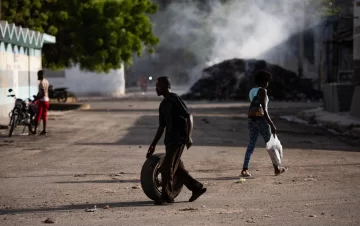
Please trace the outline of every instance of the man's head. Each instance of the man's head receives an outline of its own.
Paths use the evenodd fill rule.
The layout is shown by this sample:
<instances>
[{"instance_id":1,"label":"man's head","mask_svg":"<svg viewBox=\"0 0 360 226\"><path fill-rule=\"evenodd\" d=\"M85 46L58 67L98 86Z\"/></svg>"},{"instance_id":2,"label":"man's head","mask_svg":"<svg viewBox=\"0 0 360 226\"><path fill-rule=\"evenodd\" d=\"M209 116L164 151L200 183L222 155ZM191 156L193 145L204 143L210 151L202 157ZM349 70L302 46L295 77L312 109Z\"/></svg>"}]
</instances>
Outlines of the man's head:
<instances>
[{"instance_id":1,"label":"man's head","mask_svg":"<svg viewBox=\"0 0 360 226\"><path fill-rule=\"evenodd\" d=\"M255 73L255 84L260 87L265 88L267 88L271 79L271 75L270 72L264 70L260 70Z\"/></svg>"},{"instance_id":2,"label":"man's head","mask_svg":"<svg viewBox=\"0 0 360 226\"><path fill-rule=\"evenodd\" d=\"M39 81L43 80L44 76L44 74L43 70L39 70L37 73L38 79Z\"/></svg>"},{"instance_id":3,"label":"man's head","mask_svg":"<svg viewBox=\"0 0 360 226\"><path fill-rule=\"evenodd\" d=\"M169 91L171 88L171 83L170 79L166 76L160 76L162 77L158 77L156 85L156 92L158 96L164 95L169 92Z\"/></svg>"}]
</instances>

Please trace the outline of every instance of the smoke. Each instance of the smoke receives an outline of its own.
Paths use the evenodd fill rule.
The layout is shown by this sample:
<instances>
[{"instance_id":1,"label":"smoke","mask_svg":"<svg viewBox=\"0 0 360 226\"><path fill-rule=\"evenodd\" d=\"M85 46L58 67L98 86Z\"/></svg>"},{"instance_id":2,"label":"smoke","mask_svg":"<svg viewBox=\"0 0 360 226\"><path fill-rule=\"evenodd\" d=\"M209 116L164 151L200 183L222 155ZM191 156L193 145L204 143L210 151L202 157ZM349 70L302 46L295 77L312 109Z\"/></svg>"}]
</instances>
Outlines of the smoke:
<instances>
[{"instance_id":1,"label":"smoke","mask_svg":"<svg viewBox=\"0 0 360 226\"><path fill-rule=\"evenodd\" d=\"M304 9L306 0L230 0L226 1L212 0L201 6L193 1L175 1L158 13L152 19L155 25L154 32L161 39L156 56L146 56L136 59L133 68L133 72L166 75L175 77L182 73L190 75L190 83L198 79L203 68L228 59L237 58L261 58L275 64L273 56L282 54L283 48L275 49L295 34L316 24L321 17L315 13L306 14ZM308 20L305 24L304 20L305 16ZM293 50L285 48L287 52Z\"/></svg>"}]
</instances>

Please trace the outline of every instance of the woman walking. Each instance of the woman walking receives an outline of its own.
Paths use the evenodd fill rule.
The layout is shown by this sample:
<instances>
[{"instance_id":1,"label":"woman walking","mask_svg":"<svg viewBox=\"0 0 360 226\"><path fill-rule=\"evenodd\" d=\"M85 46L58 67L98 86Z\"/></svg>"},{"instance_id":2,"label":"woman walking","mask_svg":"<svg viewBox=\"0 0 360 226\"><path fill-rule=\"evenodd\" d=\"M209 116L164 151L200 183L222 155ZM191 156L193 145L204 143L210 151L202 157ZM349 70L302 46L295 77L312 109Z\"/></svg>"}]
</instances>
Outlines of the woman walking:
<instances>
[{"instance_id":1,"label":"woman walking","mask_svg":"<svg viewBox=\"0 0 360 226\"><path fill-rule=\"evenodd\" d=\"M249 97L252 104L255 97L259 102L261 109L259 109L259 113L254 113L254 117L250 117L248 122L249 138L249 142L245 156L244 161L243 168L241 172L241 176L246 177L250 177L252 173L248 172L250 159L256 145L259 132L266 143L270 140L272 133L275 137L276 132L276 128L269 115L268 111L268 107L269 99L267 93L267 89L271 78L271 74L269 72L262 70L255 73L255 83L257 87L251 89L249 93ZM287 171L287 168L281 167L278 165L273 164L275 175L278 175Z\"/></svg>"}]
</instances>

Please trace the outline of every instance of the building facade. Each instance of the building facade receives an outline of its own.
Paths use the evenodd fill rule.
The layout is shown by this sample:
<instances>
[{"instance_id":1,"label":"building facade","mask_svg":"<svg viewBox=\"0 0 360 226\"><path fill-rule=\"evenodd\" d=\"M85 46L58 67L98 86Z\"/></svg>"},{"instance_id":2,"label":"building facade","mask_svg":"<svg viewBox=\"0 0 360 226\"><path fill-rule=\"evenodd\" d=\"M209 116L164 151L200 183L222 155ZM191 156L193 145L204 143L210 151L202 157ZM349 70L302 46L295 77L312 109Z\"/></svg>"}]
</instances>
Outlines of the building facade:
<instances>
[{"instance_id":1,"label":"building facade","mask_svg":"<svg viewBox=\"0 0 360 226\"><path fill-rule=\"evenodd\" d=\"M19 27L14 24L10 24L5 21L0 21L0 103L0 119L7 118L14 104L14 98L7 97L9 88L14 90L16 96L22 99L32 97L32 95L36 95L38 91L37 88L38 83L37 78L37 71L42 68L42 62L41 49L44 44L56 43L56 38L47 34L43 34L39 32L33 31L26 28Z\"/></svg>"}]
</instances>

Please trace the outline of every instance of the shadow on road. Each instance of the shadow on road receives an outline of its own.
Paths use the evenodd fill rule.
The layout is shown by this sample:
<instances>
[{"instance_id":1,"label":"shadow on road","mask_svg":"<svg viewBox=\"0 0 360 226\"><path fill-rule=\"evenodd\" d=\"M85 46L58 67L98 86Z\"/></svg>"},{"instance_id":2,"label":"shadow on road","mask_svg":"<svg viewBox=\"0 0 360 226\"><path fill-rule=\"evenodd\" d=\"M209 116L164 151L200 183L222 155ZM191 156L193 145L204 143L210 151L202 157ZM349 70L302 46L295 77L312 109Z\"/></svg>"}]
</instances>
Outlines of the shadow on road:
<instances>
[{"instance_id":1,"label":"shadow on road","mask_svg":"<svg viewBox=\"0 0 360 226\"><path fill-rule=\"evenodd\" d=\"M63 184L75 184L92 183L140 183L140 180L138 179L116 179L112 180L96 180L78 181L64 181L56 182L54 183Z\"/></svg>"},{"instance_id":2,"label":"shadow on road","mask_svg":"<svg viewBox=\"0 0 360 226\"><path fill-rule=\"evenodd\" d=\"M194 130L193 134L194 146L243 147L247 147L248 143L247 117L243 116L244 109L236 108L231 110L222 108L223 109L196 109L192 111L194 115ZM307 125L291 123L278 119L274 115L275 123L278 129L278 134L284 148L294 149L315 150L355 151L355 149L348 145L345 145L346 141L342 140L341 136L329 132L321 128ZM156 128L158 124L158 115L141 115L138 119L122 138L113 142L106 142L90 140L80 140L74 145L94 145L98 146L117 145L142 145L146 146L150 144L156 132ZM260 135L257 141L257 148L265 147L265 142ZM162 138L158 144L163 144L164 134ZM234 113L238 113L238 116L234 115ZM200 116L196 115L204 114ZM233 114L232 116L229 111Z\"/></svg>"},{"instance_id":3,"label":"shadow on road","mask_svg":"<svg viewBox=\"0 0 360 226\"><path fill-rule=\"evenodd\" d=\"M0 215L22 214L40 212L52 212L63 211L80 210L84 210L84 212L86 208L89 208L93 205L89 204L76 204L72 205L67 205L56 207L48 207L32 208L10 209L6 209L0 210ZM103 203L96 203L97 209L101 209L107 205L108 205L112 208L118 208L123 207L121 208L130 207L137 207L154 206L153 201L125 201L125 202Z\"/></svg>"}]
</instances>

